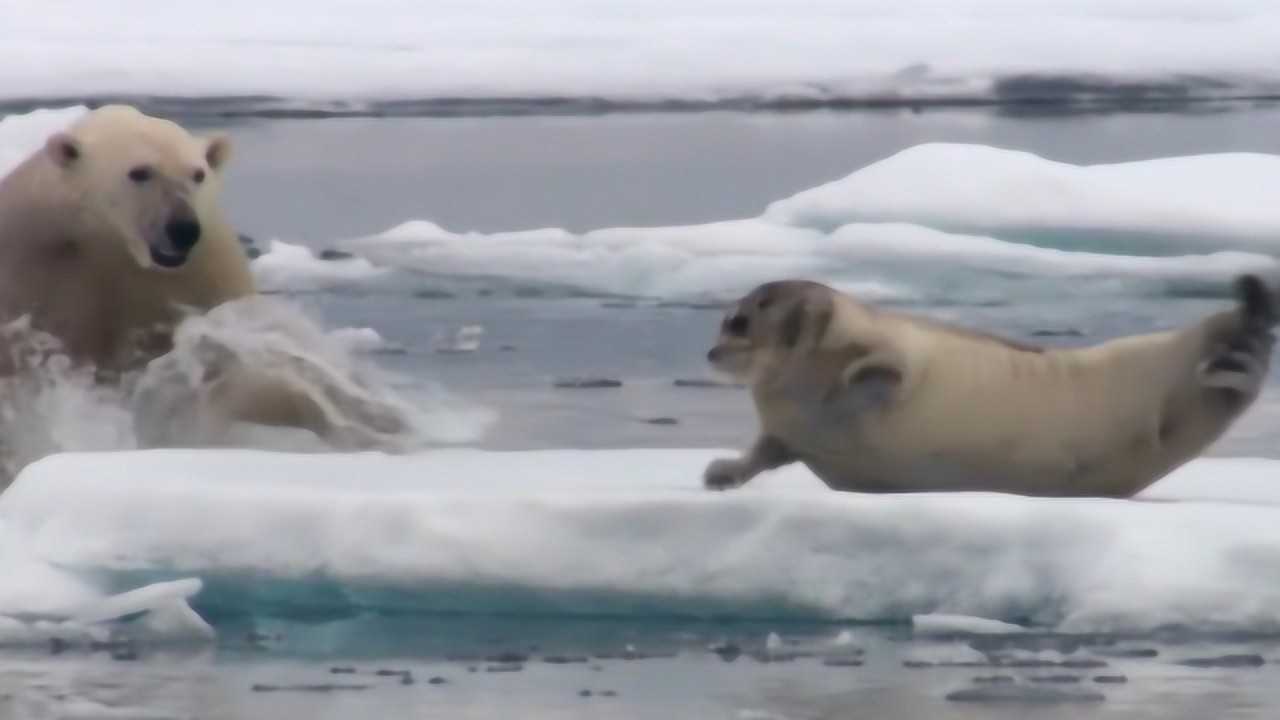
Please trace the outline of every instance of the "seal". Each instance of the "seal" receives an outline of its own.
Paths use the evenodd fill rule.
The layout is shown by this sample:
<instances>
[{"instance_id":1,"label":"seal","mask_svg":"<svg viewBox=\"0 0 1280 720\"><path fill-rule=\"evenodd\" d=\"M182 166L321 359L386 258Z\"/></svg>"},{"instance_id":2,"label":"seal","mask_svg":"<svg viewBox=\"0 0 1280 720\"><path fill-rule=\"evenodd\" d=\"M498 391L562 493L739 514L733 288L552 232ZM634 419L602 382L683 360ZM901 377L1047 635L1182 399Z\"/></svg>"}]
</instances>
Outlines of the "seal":
<instances>
[{"instance_id":1,"label":"seal","mask_svg":"<svg viewBox=\"0 0 1280 720\"><path fill-rule=\"evenodd\" d=\"M704 484L711 489L736 488L762 472L801 461L833 490L864 492L991 491L1024 495L1130 497L1205 450L1257 399L1270 366L1274 327L1280 319L1276 294L1256 275L1241 275L1234 282L1237 303L1184 328L1123 337L1087 347L1048 349L862 303L828 286L805 280L783 280L759 285L728 310L708 359L714 368L749 386L760 423L760 435L741 459L716 459L705 469Z\"/></svg>"}]
</instances>

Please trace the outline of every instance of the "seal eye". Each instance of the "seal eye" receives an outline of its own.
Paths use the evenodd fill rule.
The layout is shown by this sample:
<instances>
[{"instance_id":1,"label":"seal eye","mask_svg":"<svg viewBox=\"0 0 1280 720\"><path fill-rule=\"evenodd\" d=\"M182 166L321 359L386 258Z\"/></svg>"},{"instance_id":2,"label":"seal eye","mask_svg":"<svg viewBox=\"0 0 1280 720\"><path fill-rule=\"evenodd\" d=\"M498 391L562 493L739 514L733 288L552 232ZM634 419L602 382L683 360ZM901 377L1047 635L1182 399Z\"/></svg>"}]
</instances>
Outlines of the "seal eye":
<instances>
[{"instance_id":1,"label":"seal eye","mask_svg":"<svg viewBox=\"0 0 1280 720\"><path fill-rule=\"evenodd\" d=\"M773 297L765 297L759 301L757 305L758 309L763 310L767 309L773 302Z\"/></svg>"},{"instance_id":2,"label":"seal eye","mask_svg":"<svg viewBox=\"0 0 1280 720\"><path fill-rule=\"evenodd\" d=\"M151 179L153 172L148 166L139 166L130 170L128 174L129 179L136 183L144 183Z\"/></svg>"},{"instance_id":3,"label":"seal eye","mask_svg":"<svg viewBox=\"0 0 1280 720\"><path fill-rule=\"evenodd\" d=\"M726 323L725 328L728 333L737 336L741 336L746 334L749 324L748 318L744 315L740 314L734 314Z\"/></svg>"},{"instance_id":4,"label":"seal eye","mask_svg":"<svg viewBox=\"0 0 1280 720\"><path fill-rule=\"evenodd\" d=\"M201 184L205 180L206 176L205 170L201 168L195 170L192 177L193 181L197 184Z\"/></svg>"}]
</instances>

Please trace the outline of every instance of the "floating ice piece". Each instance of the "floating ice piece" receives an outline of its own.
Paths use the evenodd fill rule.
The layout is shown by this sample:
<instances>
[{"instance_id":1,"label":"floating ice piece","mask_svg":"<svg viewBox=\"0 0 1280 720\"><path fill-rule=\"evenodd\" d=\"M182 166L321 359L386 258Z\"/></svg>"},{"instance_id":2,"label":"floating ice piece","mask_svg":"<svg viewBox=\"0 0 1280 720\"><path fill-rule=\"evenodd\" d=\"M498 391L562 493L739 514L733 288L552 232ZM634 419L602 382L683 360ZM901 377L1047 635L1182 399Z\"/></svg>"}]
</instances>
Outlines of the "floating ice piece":
<instances>
[{"instance_id":1,"label":"floating ice piece","mask_svg":"<svg viewBox=\"0 0 1280 720\"><path fill-rule=\"evenodd\" d=\"M200 579L189 579L157 583L114 595L79 601L78 606L68 607L54 599L40 612L24 612L0 617L0 646L26 646L53 643L69 646L90 646L120 641L125 638L130 642L151 645L183 643L205 643L215 639L215 631L190 606L188 601L203 588Z\"/></svg>"},{"instance_id":2,"label":"floating ice piece","mask_svg":"<svg viewBox=\"0 0 1280 720\"><path fill-rule=\"evenodd\" d=\"M252 261L251 268L260 291L268 293L295 293L329 291L352 287L362 287L370 285L390 274L391 269L374 266L368 259L357 257L334 260L326 260L319 257L309 248L275 239L270 244L269 248Z\"/></svg>"},{"instance_id":3,"label":"floating ice piece","mask_svg":"<svg viewBox=\"0 0 1280 720\"><path fill-rule=\"evenodd\" d=\"M454 354L474 352L479 349L485 330L482 325L465 325L450 331L437 334L435 338L435 352Z\"/></svg>"},{"instance_id":4,"label":"floating ice piece","mask_svg":"<svg viewBox=\"0 0 1280 720\"><path fill-rule=\"evenodd\" d=\"M372 327L347 327L333 330L327 333L328 337L355 352L378 354L400 354L406 351L404 347L388 340Z\"/></svg>"},{"instance_id":5,"label":"floating ice piece","mask_svg":"<svg viewBox=\"0 0 1280 720\"><path fill-rule=\"evenodd\" d=\"M781 650L784 645L782 638L777 632L771 632L766 636L765 645L766 650L770 652L775 652Z\"/></svg>"},{"instance_id":6,"label":"floating ice piece","mask_svg":"<svg viewBox=\"0 0 1280 720\"><path fill-rule=\"evenodd\" d=\"M832 230L849 223L900 222L920 224L947 231L989 233L1008 239L1077 231L1112 234L1101 242L1116 243L1116 235L1128 235L1134 250L1160 255L1174 242L1186 247L1221 247L1223 242L1274 251L1280 236L1280 210L1268 189L1280 182L1280 156L1257 153L1222 153L1084 166L1052 161L1028 152L971 144L929 143L911 147L840 179L770 204L764 218L781 225Z\"/></svg>"},{"instance_id":7,"label":"floating ice piece","mask_svg":"<svg viewBox=\"0 0 1280 720\"><path fill-rule=\"evenodd\" d=\"M912 616L912 629L916 635L947 635L970 634L978 635L1023 633L1027 630L1022 626L991 619L958 615L936 614L924 614Z\"/></svg>"},{"instance_id":8,"label":"floating ice piece","mask_svg":"<svg viewBox=\"0 0 1280 720\"><path fill-rule=\"evenodd\" d=\"M402 456L372 453L315 455L223 450L61 454L34 463L0 498L0 523L30 552L70 571L84 569L123 579L197 577L216 584L219 603L262 614L298 609L411 608L422 611L647 614L883 620L933 614L1029 619L1034 625L1066 632L1135 631L1178 625L1201 631L1273 631L1280 627L1280 595L1258 581L1260 569L1280 565L1280 460L1208 459L1194 460L1135 500L1031 498L987 493L864 495L829 491L801 466L786 467L731 493L706 493L699 481L704 464L723 453L701 449L501 452L451 449ZM317 584L343 592L316 592Z\"/></svg>"},{"instance_id":9,"label":"floating ice piece","mask_svg":"<svg viewBox=\"0 0 1280 720\"><path fill-rule=\"evenodd\" d=\"M600 230L577 235L559 229L487 234L450 232L432 223L416 221L402 224L382 234L348 241L345 247L381 266L470 277L501 277L603 293L662 298L698 298L721 306L759 283L791 276L819 279L869 302L900 302L934 298L938 276L955 278L958 271L981 273L965 286L969 292L991 292L984 286L1004 284L1020 277L1071 280L1061 288L1079 293L1080 282L1110 292L1212 290L1228 295L1231 281L1239 272L1277 272L1280 262L1260 252L1222 251L1169 255L1169 244L1146 246L1147 256L1062 250L931 228L908 222L852 223L825 229L799 227L757 218L689 226Z\"/></svg>"}]
</instances>

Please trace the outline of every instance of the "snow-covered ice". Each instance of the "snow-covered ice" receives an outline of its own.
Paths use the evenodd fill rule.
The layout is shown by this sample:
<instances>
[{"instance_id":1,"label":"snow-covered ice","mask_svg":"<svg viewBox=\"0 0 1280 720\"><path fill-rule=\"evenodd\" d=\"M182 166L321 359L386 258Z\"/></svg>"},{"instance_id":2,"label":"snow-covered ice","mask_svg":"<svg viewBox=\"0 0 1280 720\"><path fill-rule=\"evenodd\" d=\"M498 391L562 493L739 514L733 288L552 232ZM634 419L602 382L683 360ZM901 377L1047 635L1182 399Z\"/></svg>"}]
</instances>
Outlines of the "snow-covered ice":
<instances>
[{"instance_id":1,"label":"snow-covered ice","mask_svg":"<svg viewBox=\"0 0 1280 720\"><path fill-rule=\"evenodd\" d=\"M1207 631L1274 631L1280 628L1280 591L1260 580L1280 571L1280 461L1199 459L1185 466L1136 500L1042 499L983 493L872 495L833 493L796 465L763 477L737 492L711 493L699 487L700 470L718 452L701 449L497 452L451 449L406 456L359 454L319 456L243 451L158 451L56 455L32 464L0 499L0 522L32 557L68 572L113 573L122 578L198 577L223 584L221 594L251 604L255 587L271 582L299 588L291 601L463 612L518 607L524 612L617 614L674 613L902 620L933 614L1029 621L1067 631L1144 631L1172 625ZM343 594L307 595L315 582L343 587Z\"/></svg>"},{"instance_id":2,"label":"snow-covered ice","mask_svg":"<svg viewBox=\"0 0 1280 720\"><path fill-rule=\"evenodd\" d=\"M915 635L964 635L969 634L996 635L1024 633L1028 629L1019 625L990 619L960 615L940 614L922 614L911 617L912 630Z\"/></svg>"},{"instance_id":3,"label":"snow-covered ice","mask_svg":"<svg viewBox=\"0 0 1280 720\"><path fill-rule=\"evenodd\" d=\"M971 270L982 278L969 291L984 291L1019 278L1047 280L1036 291L1078 292L1082 284L1129 293L1228 291L1231 278L1242 272L1274 273L1280 266L1272 256L1280 233L1280 209L1257 190L1236 196L1217 187L1266 188L1280 183L1280 157L1219 155L1181 158L1202 171L1127 187L1128 208L1091 189L1098 174L1085 167L1027 193L1044 206L1063 204L1073 211L1055 216L1027 211L1015 216L1001 209L1008 197L984 177L1001 174L1001 157L1023 167L1056 164L1021 153L972 146L926 145L902 153L929 156L976 155L967 175L960 169L922 189L921 177L930 177L928 163L889 177L874 164L840 181L774 204L761 217L677 227L613 228L574 234L559 228L487 234L453 232L427 221L410 221L378 235L349 241L345 247L379 264L421 271L480 277L501 276L604 292L661 297L701 295L728 297L765 280L804 275L847 288L869 301L928 299L939 275ZM1142 255L1131 248L1063 249L927 226L977 223L983 216L993 234L1035 231L1046 233L1086 229L1107 237L1140 236ZM911 197L892 219L858 210L879 198ZM1121 176L1154 175L1165 161L1153 160L1116 166ZM974 185L989 187L981 204L959 215ZM880 176L865 193L862 172ZM1179 205L1161 199L1171 195L1187 200ZM1180 220L1187 229L1175 232Z\"/></svg>"},{"instance_id":4,"label":"snow-covered ice","mask_svg":"<svg viewBox=\"0 0 1280 720\"><path fill-rule=\"evenodd\" d=\"M328 333L328 338L353 352L377 354L396 354L406 352L402 346L385 338L376 329L369 327L345 327L333 330Z\"/></svg>"},{"instance_id":5,"label":"snow-covered ice","mask_svg":"<svg viewBox=\"0 0 1280 720\"><path fill-rule=\"evenodd\" d=\"M746 220L685 227L643 228L612 228L578 235L558 228L491 234L450 232L428 221L410 221L377 236L346 243L343 247L381 264L456 276L503 277L578 288L603 293L661 297L735 292L754 280L819 271L824 264L818 254L821 235L808 230L768 225Z\"/></svg>"},{"instance_id":6,"label":"snow-covered ice","mask_svg":"<svg viewBox=\"0 0 1280 720\"><path fill-rule=\"evenodd\" d=\"M7 98L63 97L117 93L187 97L271 95L302 99L501 98L531 97L694 101L724 97L819 99L829 97L986 97L1001 94L1000 79L1021 73L1100 74L1093 81L1162 80L1203 94L1218 90L1198 76L1265 86L1276 79L1280 8L1266 0L1222 0L1211 5L1191 0L1037 0L1012 4L1001 0L817 0L788 4L767 0L693 0L677 4L654 0L603 3L551 0L422 3L411 0L309 0L273 4L270 14L250 0L226 0L216 5L130 0L127 11L88 0L51 0L37 7L21 0L0 1L0 87Z\"/></svg>"},{"instance_id":7,"label":"snow-covered ice","mask_svg":"<svg viewBox=\"0 0 1280 720\"><path fill-rule=\"evenodd\" d=\"M186 578L152 584L113 595L105 591L94 582L58 568L35 556L19 537L0 524L0 568L4 581L0 586L0 647L48 645L54 639L70 645L86 645L118 637L119 627L114 623L130 616L141 616L128 627L128 638L149 643L206 642L214 638L214 630L187 604L202 588L201 580Z\"/></svg>"},{"instance_id":8,"label":"snow-covered ice","mask_svg":"<svg viewBox=\"0 0 1280 720\"><path fill-rule=\"evenodd\" d=\"M275 239L252 263L254 277L260 291L268 293L288 293L332 291L352 287L365 287L382 279L392 271L388 268L375 266L363 258L355 257L330 260L322 259L308 247Z\"/></svg>"},{"instance_id":9,"label":"snow-covered ice","mask_svg":"<svg viewBox=\"0 0 1280 720\"><path fill-rule=\"evenodd\" d=\"M1028 153L974 145L935 143L913 147L838 180L773 203L758 217L687 226L602 229L578 234L555 228L487 234L451 231L429 221L409 221L375 236L352 240L344 246L382 265L455 275L502 276L608 292L646 296L732 295L764 280L805 275L847 288L868 300L929 300L939 277L968 271L980 279L953 293L985 292L1020 279L1038 279L1032 290L1045 293L1114 292L1129 294L1226 292L1233 277L1242 272L1276 273L1280 210L1268 189L1280 185L1280 155L1225 153L1083 167L1055 162Z\"/></svg>"},{"instance_id":10,"label":"snow-covered ice","mask_svg":"<svg viewBox=\"0 0 1280 720\"><path fill-rule=\"evenodd\" d=\"M6 175L31 154L44 145L49 136L73 123L88 110L83 106L75 106L37 109L28 113L3 115L0 119L0 177Z\"/></svg>"},{"instance_id":11,"label":"snow-covered ice","mask_svg":"<svg viewBox=\"0 0 1280 720\"><path fill-rule=\"evenodd\" d=\"M943 230L994 233L1086 231L1141 234L1152 245L1144 250L1159 255L1175 241L1192 246L1211 247L1227 243L1274 252L1280 232L1280 213L1271 190L1280 176L1280 156L1257 153L1223 153L1082 166L1048 160L1031 153L970 144L930 143L918 145L856 171L846 177L771 204L764 217L782 225L832 229L858 222L912 222Z\"/></svg>"},{"instance_id":12,"label":"snow-covered ice","mask_svg":"<svg viewBox=\"0 0 1280 720\"><path fill-rule=\"evenodd\" d=\"M1009 276L1093 282L1122 281L1122 292L1175 292L1187 288L1215 288L1225 294L1233 277L1243 271L1275 273L1278 261L1262 252L1233 250L1171 256L1148 256L1070 251L947 232L909 223L850 223L827 233L814 228L777 224L759 218L682 227L618 228L575 234L558 229L489 234L451 232L425 221L408 222L383 234L350 242L345 247L380 264L422 271L477 277L506 277L595 291L652 297L733 296L762 281L803 275L838 285L869 301L928 299L937 273L966 269L987 274L993 284ZM976 284L974 291L990 289Z\"/></svg>"},{"instance_id":13,"label":"snow-covered ice","mask_svg":"<svg viewBox=\"0 0 1280 720\"><path fill-rule=\"evenodd\" d=\"M479 348L486 329L481 325L466 325L438 333L434 339L435 352L452 354L476 352Z\"/></svg>"}]
</instances>

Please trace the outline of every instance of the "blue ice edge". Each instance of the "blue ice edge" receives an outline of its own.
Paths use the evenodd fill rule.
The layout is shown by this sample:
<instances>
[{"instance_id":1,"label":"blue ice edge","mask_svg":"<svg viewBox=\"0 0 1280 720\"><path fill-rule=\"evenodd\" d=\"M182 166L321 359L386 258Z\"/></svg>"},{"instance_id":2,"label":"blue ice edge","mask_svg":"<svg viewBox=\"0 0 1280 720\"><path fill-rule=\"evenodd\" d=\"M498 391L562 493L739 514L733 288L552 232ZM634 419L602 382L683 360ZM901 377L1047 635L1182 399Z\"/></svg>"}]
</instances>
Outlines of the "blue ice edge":
<instances>
[{"instance_id":1,"label":"blue ice edge","mask_svg":"<svg viewBox=\"0 0 1280 720\"><path fill-rule=\"evenodd\" d=\"M715 643L729 642L751 650L774 631L795 639L832 637L844 627L892 640L909 641L913 634L911 609L904 608L901 614L878 618L840 618L814 608L767 597L739 600L601 591L555 590L508 585L472 583L423 583L412 588L342 584L326 578L284 579L229 572L202 575L203 589L188 602L216 630L218 646L234 654L266 652L308 660L410 657L476 661L505 650L533 651L534 655L580 654L609 659L627 647L644 653L705 652ZM1028 615L1013 613L999 618L1028 628L1019 638L1034 645L1037 638L1077 645L1109 645L1119 641L1247 643L1280 638L1280 631L1206 629L1171 624L1143 631L1064 633L1050 626L1032 624ZM95 570L77 573L114 592L181 578L190 574L153 570ZM953 635L932 635L932 639L970 641L983 635L982 631L961 631ZM990 639L1001 643L1008 637L997 634Z\"/></svg>"},{"instance_id":2,"label":"blue ice edge","mask_svg":"<svg viewBox=\"0 0 1280 720\"><path fill-rule=\"evenodd\" d=\"M603 659L626 648L640 648L642 653L666 653L694 649L705 651L708 643L731 641L751 648L773 631L797 637L829 637L845 626L876 627L881 634L909 637L911 616L860 620L835 618L815 608L766 597L735 601L706 597L683 597L604 591L545 589L505 584L429 583L406 587L343 584L328 578L283 579L247 573L221 572L201 575L202 590L187 602L216 631L218 646L233 653L265 651L303 659L415 657L475 660L503 650L536 648L540 654L587 654ZM74 569L63 568L111 593L192 576L181 571Z\"/></svg>"},{"instance_id":3,"label":"blue ice edge","mask_svg":"<svg viewBox=\"0 0 1280 720\"><path fill-rule=\"evenodd\" d=\"M544 617L548 618L641 619L739 621L778 621L820 624L861 623L910 623L911 613L885 618L837 618L818 608L760 595L749 599L727 599L708 596L680 596L600 590L551 589L509 584L481 583L419 583L411 587L388 585L356 585L317 575L301 579L285 579L248 573L219 572L199 574L204 588L189 601L192 608L213 625L250 618L305 622L325 622L369 615L392 616L422 615ZM138 570L90 569L73 572L113 594L155 583L190 577L190 573L154 569Z\"/></svg>"}]
</instances>

